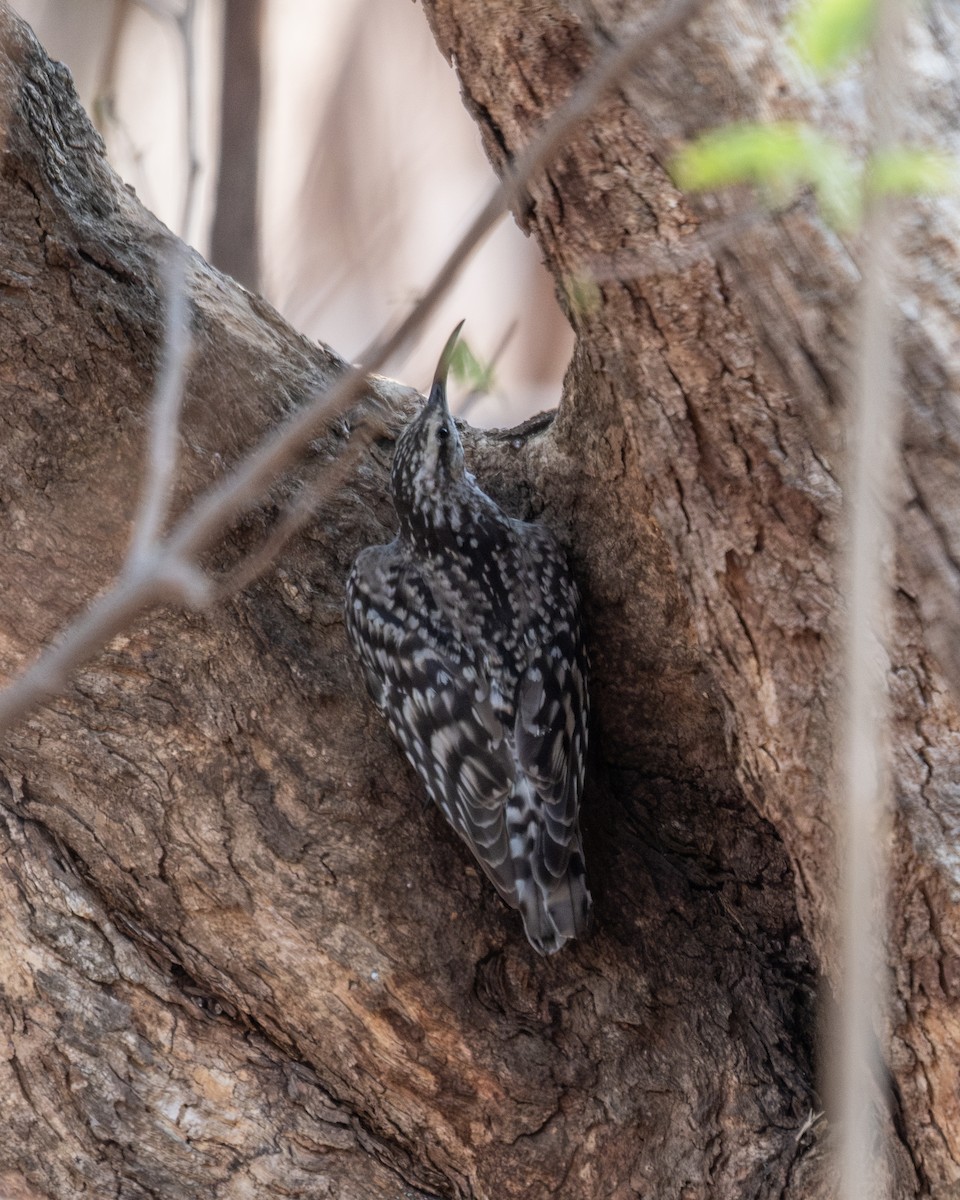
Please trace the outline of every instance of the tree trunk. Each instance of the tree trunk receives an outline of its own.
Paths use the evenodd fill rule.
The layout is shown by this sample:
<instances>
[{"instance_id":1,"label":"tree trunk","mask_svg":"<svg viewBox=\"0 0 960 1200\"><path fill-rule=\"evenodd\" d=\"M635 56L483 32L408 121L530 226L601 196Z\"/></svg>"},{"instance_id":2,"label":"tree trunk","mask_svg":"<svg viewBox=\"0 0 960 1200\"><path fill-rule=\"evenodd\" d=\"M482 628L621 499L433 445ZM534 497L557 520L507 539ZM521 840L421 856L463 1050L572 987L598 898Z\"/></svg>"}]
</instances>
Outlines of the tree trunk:
<instances>
[{"instance_id":1,"label":"tree trunk","mask_svg":"<svg viewBox=\"0 0 960 1200\"><path fill-rule=\"evenodd\" d=\"M477 476L511 512L542 517L565 538L585 593L597 724L583 821L597 930L555 958L541 961L436 811L422 811L420 788L368 700L346 647L341 616L343 579L358 548L390 537L389 437L381 438L268 577L214 611L151 613L0 746L0 1123L0 1196L226 1197L818 1197L829 1193L815 1073L816 1021L832 979L833 815L831 811L840 365L854 273L845 251L803 204L715 250L661 168L677 133L779 107L820 114L830 97L792 91L775 59L775 7L729 0L671 42L595 116L531 193L524 216L560 281L602 275L593 301L570 311L579 338L559 417L467 443ZM64 71L47 61L25 27L0 7L3 112L0 511L0 668L11 673L111 578L121 562L136 502L162 327L158 266L168 234L112 175ZM925 317L904 330L909 400L893 662L898 770L890 960L896 990L888 1061L898 1194L950 1195L960 1181L958 1091L957 714L943 674L956 673L956 419L949 390L957 372L946 214L917 217L910 250ZM342 364L195 257L190 278L196 348L183 420L181 507ZM605 6L429 0L427 10L496 162L518 151L615 30ZM214 548L207 566L223 570L259 543L295 478ZM391 429L410 411L411 393L379 382L366 403ZM338 455L359 412L314 443L305 473L320 471ZM935 7L927 55L950 57L957 17ZM956 108L931 102L927 118L956 121Z\"/></svg>"},{"instance_id":2,"label":"tree trunk","mask_svg":"<svg viewBox=\"0 0 960 1200\"><path fill-rule=\"evenodd\" d=\"M263 36L263 0L234 0L224 6L221 56L219 168L210 242L211 263L253 292L259 289L259 248L258 191L260 152L261 84L261 47Z\"/></svg>"}]
</instances>

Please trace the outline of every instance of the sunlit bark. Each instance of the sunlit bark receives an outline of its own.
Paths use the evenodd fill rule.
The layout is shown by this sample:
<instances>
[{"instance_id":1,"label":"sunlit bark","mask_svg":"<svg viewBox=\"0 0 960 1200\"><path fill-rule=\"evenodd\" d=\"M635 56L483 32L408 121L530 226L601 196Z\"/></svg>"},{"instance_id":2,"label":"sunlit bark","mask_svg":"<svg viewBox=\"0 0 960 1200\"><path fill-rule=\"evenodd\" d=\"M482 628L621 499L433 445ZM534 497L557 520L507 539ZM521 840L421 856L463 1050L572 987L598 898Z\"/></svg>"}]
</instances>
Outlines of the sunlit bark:
<instances>
[{"instance_id":1,"label":"sunlit bark","mask_svg":"<svg viewBox=\"0 0 960 1200\"><path fill-rule=\"evenodd\" d=\"M422 812L418 786L371 706L344 644L342 584L356 549L389 534L389 438L380 439L267 578L214 611L145 617L0 746L0 1046L0 1183L15 1195L234 1196L721 1197L825 1195L814 1059L818 978L832 972L830 784L838 453L832 409L853 275L846 253L805 205L715 247L661 169L675 133L742 114L781 85L767 6L727 5L656 55L531 190L527 220L559 279L592 277L573 316L580 337L559 418L468 442L473 470L509 510L546 519L567 542L586 597L597 724L583 831L598 920L593 938L542 962L435 811ZM128 546L163 327L158 281L164 233L112 175L66 81L8 12L0 10L5 133L0 190L3 322L0 326L0 666L11 672L113 576ZM915 324L905 338L911 385L907 465L919 489L903 510L896 699L899 813L895 846L893 1108L901 1195L960 1180L955 1068L959 943L951 845L958 727L922 606L939 602L948 626L948 546L951 458L934 444L950 421L948 352ZM197 261L192 279L195 352L184 410L179 508L339 365ZM493 157L518 152L604 44L604 14L547 3L455 4L428 4L440 47L453 55ZM212 550L210 565L226 569L258 543L295 479ZM408 410L410 394L384 383L375 397L387 430ZM343 450L344 424L314 444L308 474ZM749 16L753 41L732 36Z\"/></svg>"}]
</instances>

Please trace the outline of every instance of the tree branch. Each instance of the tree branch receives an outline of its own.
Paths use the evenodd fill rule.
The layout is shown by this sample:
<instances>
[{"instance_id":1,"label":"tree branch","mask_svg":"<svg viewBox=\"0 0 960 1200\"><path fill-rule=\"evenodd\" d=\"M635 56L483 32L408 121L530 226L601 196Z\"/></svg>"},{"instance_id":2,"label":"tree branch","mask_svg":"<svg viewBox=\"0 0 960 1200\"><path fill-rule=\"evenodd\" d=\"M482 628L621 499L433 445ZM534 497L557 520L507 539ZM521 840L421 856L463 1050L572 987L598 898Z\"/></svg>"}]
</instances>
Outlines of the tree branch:
<instances>
[{"instance_id":1,"label":"tree branch","mask_svg":"<svg viewBox=\"0 0 960 1200\"><path fill-rule=\"evenodd\" d=\"M188 306L186 296L186 262L180 244L170 243L162 274L167 308L165 316L161 368L152 403L144 490L131 541L126 570L142 568L159 543L176 477L179 435L179 420L191 349Z\"/></svg>"},{"instance_id":2,"label":"tree branch","mask_svg":"<svg viewBox=\"0 0 960 1200\"><path fill-rule=\"evenodd\" d=\"M519 157L405 319L392 332L381 335L361 357L360 363L268 435L223 481L208 490L177 523L166 541L138 559L135 570L125 571L113 589L96 602L19 680L0 694L0 732L22 716L34 705L60 688L67 674L95 654L107 641L151 604L175 598L196 605L209 595L196 566L196 557L242 513L255 505L272 482L288 469L323 427L358 401L368 374L375 371L412 338L434 310L474 250L503 214L518 202L523 190L602 100L645 56L692 17L704 0L681 0L607 52ZM174 402L166 391L156 407L174 408ZM279 550L289 535L283 533L269 545ZM266 568L264 554L257 554L256 573ZM291 532L298 528L301 518L294 515L287 527ZM157 524L154 515L142 518L150 530ZM157 488L164 486L165 467L160 467ZM134 541L139 548L145 537L140 533Z\"/></svg>"},{"instance_id":3,"label":"tree branch","mask_svg":"<svg viewBox=\"0 0 960 1200\"><path fill-rule=\"evenodd\" d=\"M886 682L892 589L884 568L893 551L892 515L899 464L901 409L899 390L900 365L896 346L896 217L889 199L868 198L861 285L861 318L847 442L850 452L846 493L849 538L845 564L845 721L839 827L843 830L840 909L841 917L840 1054L836 1069L839 1100L839 1163L842 1200L864 1200L889 1193L885 1122L881 1118L876 1082L886 1076L880 1048L889 1004L885 971L889 841L891 741ZM899 144L904 127L906 6L901 0L886 0L878 5L878 22L873 44L875 60L865 79L873 152L883 152Z\"/></svg>"}]
</instances>

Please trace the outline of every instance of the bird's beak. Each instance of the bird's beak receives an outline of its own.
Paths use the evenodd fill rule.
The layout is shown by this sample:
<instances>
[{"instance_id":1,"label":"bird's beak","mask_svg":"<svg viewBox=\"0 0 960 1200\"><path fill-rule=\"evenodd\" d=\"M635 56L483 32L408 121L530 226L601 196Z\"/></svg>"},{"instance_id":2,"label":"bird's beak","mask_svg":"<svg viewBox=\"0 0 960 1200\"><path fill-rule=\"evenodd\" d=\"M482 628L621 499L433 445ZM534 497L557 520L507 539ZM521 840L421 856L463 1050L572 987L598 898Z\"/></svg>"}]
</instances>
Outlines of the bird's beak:
<instances>
[{"instance_id":1,"label":"bird's beak","mask_svg":"<svg viewBox=\"0 0 960 1200\"><path fill-rule=\"evenodd\" d=\"M428 403L439 403L446 411L447 407L446 388L447 377L459 335L465 320L461 320L448 338L440 357L428 397Z\"/></svg>"}]
</instances>

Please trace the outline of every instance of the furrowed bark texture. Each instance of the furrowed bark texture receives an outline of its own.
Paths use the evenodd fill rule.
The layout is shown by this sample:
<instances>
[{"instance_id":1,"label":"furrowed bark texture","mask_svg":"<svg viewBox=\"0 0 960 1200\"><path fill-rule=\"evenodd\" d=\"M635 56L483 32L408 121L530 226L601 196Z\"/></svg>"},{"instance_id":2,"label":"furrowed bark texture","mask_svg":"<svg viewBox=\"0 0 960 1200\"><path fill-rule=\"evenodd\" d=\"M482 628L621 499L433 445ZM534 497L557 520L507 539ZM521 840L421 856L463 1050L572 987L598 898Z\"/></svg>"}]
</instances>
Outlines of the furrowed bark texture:
<instances>
[{"instance_id":1,"label":"furrowed bark texture","mask_svg":"<svg viewBox=\"0 0 960 1200\"><path fill-rule=\"evenodd\" d=\"M804 202L770 219L749 220L749 198L742 195L693 204L675 191L663 166L684 138L727 121L800 117L858 145L865 127L849 74L828 91L805 85L783 51L787 4L705 4L700 18L641 68L531 191L527 221L560 280L597 280L595 302L572 314L580 334L556 437L558 447L587 447L585 480L602 470L621 471L667 544L650 562L669 562L691 614L703 663L725 724L732 768L743 795L773 828L789 856L796 907L819 968L832 978L835 817L830 808L836 717L839 504L843 464L838 430L857 278L853 257ZM891 1106L903 1158L900 1185L949 1195L960 1179L957 1043L960 1036L960 865L955 851L960 820L958 717L958 440L958 207L954 199L915 207L905 224L902 348L907 409L897 522L896 607L888 675L894 710L895 818L889 954L895 989L889 1057ZM479 20L466 0L426 0L438 42L454 62L494 164L524 145L538 121L568 93L585 61L657 7L647 3L502 3ZM957 153L957 57L960 35L955 9L935 2L912 31L904 66L914 68L910 139ZM669 703L635 738L635 763L650 766L676 709ZM621 637L593 626L601 662L632 663ZM600 729L626 755L604 693L611 680L601 666ZM692 842L702 844L719 822L707 803L689 828ZM592 526L572 522L571 539L589 561ZM596 595L606 576L586 560L583 566ZM663 771L673 775L692 759L682 751ZM632 555L650 553L623 528ZM698 229L728 230L716 245Z\"/></svg>"},{"instance_id":2,"label":"furrowed bark texture","mask_svg":"<svg viewBox=\"0 0 960 1200\"><path fill-rule=\"evenodd\" d=\"M816 973L829 970L834 563L838 498L835 406L853 273L843 250L803 208L714 253L660 167L674 134L763 103L818 103L785 91L769 55L775 12L721 5L608 104L532 194L528 219L559 279L610 265L595 304L574 314L580 338L559 418L468 443L479 478L514 513L541 516L566 537L586 596L597 724L584 830L597 916L595 936L548 961L539 960L436 811L421 812L421 791L366 697L346 649L341 616L343 580L358 547L392 535L387 483L393 432L413 401L409 391L382 382L366 403L385 431L269 577L214 612L148 615L0 745L0 1124L0 1190L21 1197L474 1196L814 1197L827 1193L813 1065ZM10 673L110 579L122 560L142 474L146 421L162 330L158 270L167 233L113 177L68 81L4 7L0 7L3 144L0 239L0 669ZM956 1073L957 913L949 834L956 825L956 720L920 616L934 603L949 630L950 604L949 308L944 302L932 335L910 326L911 455L925 498L906 503L895 663L899 760L893 965L897 984L894 1111L901 1193L946 1190L960 1179ZM341 364L301 339L271 311L194 258L190 278L196 346L183 419L181 508ZM479 5L430 3L437 41L455 60L495 162L515 151L566 94L622 12L570 11L548 3ZM260 541L293 479L211 551L209 565L226 569ZM342 452L356 415L314 443L302 474L320 472ZM924 304L936 306L947 269L925 276ZM736 21L752 21L748 60Z\"/></svg>"}]
</instances>

